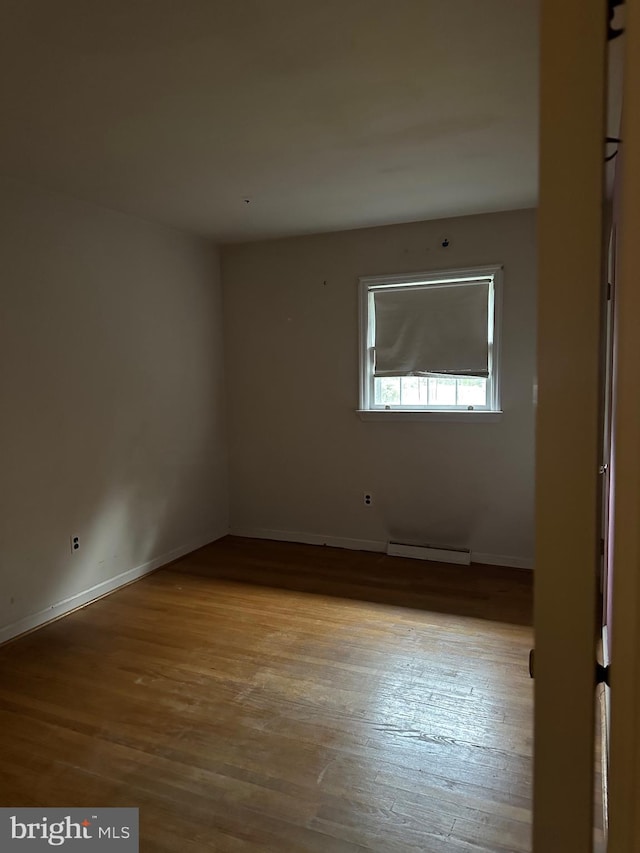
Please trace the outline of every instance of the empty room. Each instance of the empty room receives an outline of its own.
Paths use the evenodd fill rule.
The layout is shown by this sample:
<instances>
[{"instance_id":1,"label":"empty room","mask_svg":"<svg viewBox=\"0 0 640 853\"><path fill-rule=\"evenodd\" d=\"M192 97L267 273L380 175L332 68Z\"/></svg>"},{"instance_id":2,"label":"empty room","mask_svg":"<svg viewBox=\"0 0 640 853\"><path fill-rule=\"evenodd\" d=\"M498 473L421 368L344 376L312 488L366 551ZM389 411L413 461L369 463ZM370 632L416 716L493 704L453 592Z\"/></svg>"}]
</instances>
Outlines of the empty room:
<instances>
[{"instance_id":1,"label":"empty room","mask_svg":"<svg viewBox=\"0 0 640 853\"><path fill-rule=\"evenodd\" d=\"M0 515L0 850L103 847L125 851L530 853L575 853L553 845L552 798L535 795L540 834L534 848L534 686L546 701L554 619L535 594L542 630L533 642L534 581L546 555L539 536L554 484L544 419L537 424L541 461L536 461L536 405L555 384L537 361L538 340L555 341L548 325L538 338L540 234L545 185L545 133L540 124L540 3L535 0L340 0L171 0L101 2L10 0L1 10L0 361L2 508ZM597 704L591 699L589 766L581 809L590 843L604 844ZM536 718L536 767L553 777L544 731ZM557 354L560 401L572 395L570 358ZM541 576L568 583L571 557ZM576 339L584 325L563 324Z\"/></svg>"}]
</instances>

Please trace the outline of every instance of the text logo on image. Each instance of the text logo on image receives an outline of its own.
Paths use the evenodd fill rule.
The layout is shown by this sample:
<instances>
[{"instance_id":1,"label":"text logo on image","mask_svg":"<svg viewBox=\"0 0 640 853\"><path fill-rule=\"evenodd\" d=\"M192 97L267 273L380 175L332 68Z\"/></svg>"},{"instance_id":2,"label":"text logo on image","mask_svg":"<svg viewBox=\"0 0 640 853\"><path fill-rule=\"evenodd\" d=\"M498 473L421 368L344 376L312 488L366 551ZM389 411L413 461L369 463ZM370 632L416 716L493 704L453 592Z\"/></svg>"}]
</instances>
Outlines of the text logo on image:
<instances>
[{"instance_id":1,"label":"text logo on image","mask_svg":"<svg viewBox=\"0 0 640 853\"><path fill-rule=\"evenodd\" d=\"M56 848L82 853L96 849L105 853L138 853L139 812L137 808L94 808L86 809L72 808L68 809L58 808L0 808L0 851L6 853L50 850Z\"/></svg>"}]
</instances>

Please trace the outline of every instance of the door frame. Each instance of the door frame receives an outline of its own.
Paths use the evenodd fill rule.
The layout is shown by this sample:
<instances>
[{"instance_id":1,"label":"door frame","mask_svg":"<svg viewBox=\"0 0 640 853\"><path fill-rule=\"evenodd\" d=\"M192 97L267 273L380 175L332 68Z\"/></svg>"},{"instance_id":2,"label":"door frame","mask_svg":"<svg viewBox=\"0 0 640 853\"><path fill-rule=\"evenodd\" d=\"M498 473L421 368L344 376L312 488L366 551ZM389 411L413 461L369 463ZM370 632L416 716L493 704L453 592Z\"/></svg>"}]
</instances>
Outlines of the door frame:
<instances>
[{"instance_id":1,"label":"door frame","mask_svg":"<svg viewBox=\"0 0 640 853\"><path fill-rule=\"evenodd\" d=\"M533 853L592 853L593 843L596 633L599 622L600 483L599 462L601 454L600 387L605 109L606 53L606 0L542 0L540 100L540 191L538 217L538 388L536 418L536 509L534 783Z\"/></svg>"},{"instance_id":2,"label":"door frame","mask_svg":"<svg viewBox=\"0 0 640 853\"><path fill-rule=\"evenodd\" d=\"M606 4L597 0L542 0L541 139L540 143L539 274L536 544L536 645L534 803L534 853L588 853L592 850L593 690L597 588L597 485L595 470L598 449L597 396L598 311L600 260L599 149L597 132L603 128L602 116L604 56L599 33ZM609 853L640 853L640 639L640 395L637 388L640 359L640 242L636 234L640 216L640 45L640 0L626 0L620 199L617 233L616 300L616 336L614 392L616 476L614 485L611 704L611 747L609 773ZM566 386L572 369L581 371L581 388Z\"/></svg>"},{"instance_id":3,"label":"door frame","mask_svg":"<svg viewBox=\"0 0 640 853\"><path fill-rule=\"evenodd\" d=\"M617 320L616 325L615 423L614 436L616 458L613 556L614 562L613 585L611 697L611 748L609 774L609 853L638 853L640 849L640 749L640 569L640 397L638 390L638 368L640 364L640 335L637 330L640 317L640 246L637 233L640 216L640 93L636 84L640 76L640 0L625 0L625 43L621 159L620 207L616 277Z\"/></svg>"}]
</instances>

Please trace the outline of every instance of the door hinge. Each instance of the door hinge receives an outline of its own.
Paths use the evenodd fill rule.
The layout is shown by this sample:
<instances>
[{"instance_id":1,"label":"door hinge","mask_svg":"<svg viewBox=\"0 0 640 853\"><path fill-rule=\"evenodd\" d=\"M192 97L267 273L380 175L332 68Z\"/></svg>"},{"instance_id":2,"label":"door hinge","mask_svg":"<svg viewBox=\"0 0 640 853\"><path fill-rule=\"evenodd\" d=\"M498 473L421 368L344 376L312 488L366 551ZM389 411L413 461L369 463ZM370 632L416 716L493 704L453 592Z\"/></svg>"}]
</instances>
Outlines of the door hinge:
<instances>
[{"instance_id":1,"label":"door hinge","mask_svg":"<svg viewBox=\"0 0 640 853\"><path fill-rule=\"evenodd\" d=\"M598 662L596 665L596 684L605 684L610 687L610 665L603 665Z\"/></svg>"},{"instance_id":2,"label":"door hinge","mask_svg":"<svg viewBox=\"0 0 640 853\"><path fill-rule=\"evenodd\" d=\"M615 28L613 25L613 20L615 16L615 8L624 4L624 0L608 0L608 34L607 32L608 40L610 41L618 37L624 33L624 28Z\"/></svg>"},{"instance_id":3,"label":"door hinge","mask_svg":"<svg viewBox=\"0 0 640 853\"><path fill-rule=\"evenodd\" d=\"M596 685L603 683L610 687L610 665L605 666L596 661ZM529 673L531 678L534 679L534 672L535 650L531 649L529 655Z\"/></svg>"}]
</instances>

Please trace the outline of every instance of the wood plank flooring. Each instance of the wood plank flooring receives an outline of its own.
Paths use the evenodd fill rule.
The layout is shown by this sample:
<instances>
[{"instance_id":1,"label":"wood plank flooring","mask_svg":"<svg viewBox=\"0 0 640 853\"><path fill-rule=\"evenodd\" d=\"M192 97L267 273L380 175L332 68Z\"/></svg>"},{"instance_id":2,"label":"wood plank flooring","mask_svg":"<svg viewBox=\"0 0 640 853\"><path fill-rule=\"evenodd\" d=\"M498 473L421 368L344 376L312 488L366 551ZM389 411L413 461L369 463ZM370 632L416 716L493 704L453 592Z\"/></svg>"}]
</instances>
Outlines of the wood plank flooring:
<instances>
[{"instance_id":1,"label":"wood plank flooring","mask_svg":"<svg viewBox=\"0 0 640 853\"><path fill-rule=\"evenodd\" d=\"M531 573L494 568L442 566L365 553L227 537L128 587L0 649L0 804L16 806L139 806L142 851L325 853L425 851L436 853L523 853L529 852L532 736L532 685L526 666L531 641Z\"/></svg>"}]
</instances>

